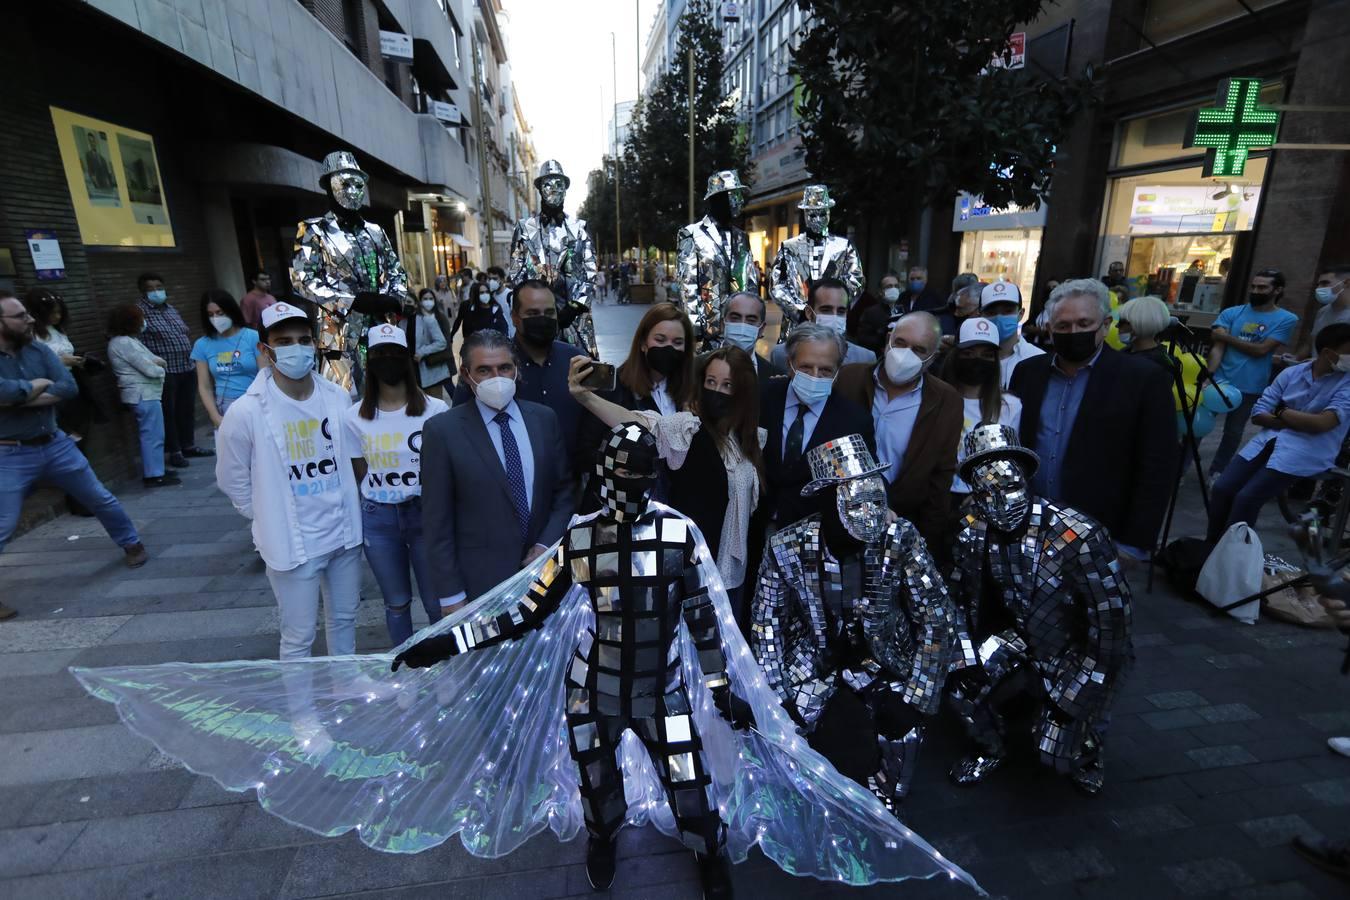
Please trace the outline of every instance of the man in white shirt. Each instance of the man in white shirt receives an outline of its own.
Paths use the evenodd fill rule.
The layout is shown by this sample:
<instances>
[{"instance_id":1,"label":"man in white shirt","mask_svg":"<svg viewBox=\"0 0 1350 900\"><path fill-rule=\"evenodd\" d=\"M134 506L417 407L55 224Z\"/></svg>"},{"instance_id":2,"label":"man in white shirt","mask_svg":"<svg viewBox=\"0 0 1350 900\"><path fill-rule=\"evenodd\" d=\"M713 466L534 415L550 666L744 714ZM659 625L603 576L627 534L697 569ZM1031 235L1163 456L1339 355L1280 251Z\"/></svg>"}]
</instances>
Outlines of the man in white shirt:
<instances>
[{"instance_id":1,"label":"man in white shirt","mask_svg":"<svg viewBox=\"0 0 1350 900\"><path fill-rule=\"evenodd\" d=\"M314 322L304 310L283 301L261 311L262 338L257 351L272 363L261 371L244 396L231 405L218 432L217 483L238 511L252 521L252 535L278 603L281 629L280 656L284 660L311 656L321 589L324 595L325 629L329 656L355 653L355 621L363 572L361 547L363 538L356 480L348 460L361 449L349 447L342 418L351 401L346 390L315 375Z\"/></svg>"},{"instance_id":2,"label":"man in white shirt","mask_svg":"<svg viewBox=\"0 0 1350 900\"><path fill-rule=\"evenodd\" d=\"M1020 291L1015 283L1000 280L984 286L981 293L981 314L995 324L999 333L999 354L1002 389L1007 390L1014 370L1019 363L1026 359L1044 354L1043 350L1026 340L1021 334L1021 320L1024 313Z\"/></svg>"}]
</instances>

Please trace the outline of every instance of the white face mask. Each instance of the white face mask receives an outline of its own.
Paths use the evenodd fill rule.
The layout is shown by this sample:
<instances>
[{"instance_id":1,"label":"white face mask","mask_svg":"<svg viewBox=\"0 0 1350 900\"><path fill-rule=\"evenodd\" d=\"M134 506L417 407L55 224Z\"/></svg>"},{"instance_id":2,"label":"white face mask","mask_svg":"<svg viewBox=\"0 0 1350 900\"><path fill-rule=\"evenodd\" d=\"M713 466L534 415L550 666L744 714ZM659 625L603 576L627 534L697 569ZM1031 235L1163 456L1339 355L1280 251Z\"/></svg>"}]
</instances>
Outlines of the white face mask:
<instances>
[{"instance_id":1,"label":"white face mask","mask_svg":"<svg viewBox=\"0 0 1350 900\"><path fill-rule=\"evenodd\" d=\"M1340 354L1334 366L1335 371L1343 373L1350 373L1350 354Z\"/></svg>"},{"instance_id":2,"label":"white face mask","mask_svg":"<svg viewBox=\"0 0 1350 900\"><path fill-rule=\"evenodd\" d=\"M892 347L887 351L884 362L887 378L895 385L905 384L915 379L924 368L925 360L916 355L912 349Z\"/></svg>"},{"instance_id":3,"label":"white face mask","mask_svg":"<svg viewBox=\"0 0 1350 900\"><path fill-rule=\"evenodd\" d=\"M223 334L233 327L233 321L227 316L219 315L217 316L211 316L209 320L212 326L218 333Z\"/></svg>"},{"instance_id":4,"label":"white face mask","mask_svg":"<svg viewBox=\"0 0 1350 900\"><path fill-rule=\"evenodd\" d=\"M842 335L846 329L846 317L841 315L825 314L820 314L815 317L816 324L833 329Z\"/></svg>"},{"instance_id":5,"label":"white face mask","mask_svg":"<svg viewBox=\"0 0 1350 900\"><path fill-rule=\"evenodd\" d=\"M429 298L421 300L421 308L429 312L435 308L435 300Z\"/></svg>"},{"instance_id":6,"label":"white face mask","mask_svg":"<svg viewBox=\"0 0 1350 900\"><path fill-rule=\"evenodd\" d=\"M489 279L488 282L489 289L494 293L499 290L500 286L500 281L497 279Z\"/></svg>"},{"instance_id":7,"label":"white face mask","mask_svg":"<svg viewBox=\"0 0 1350 900\"><path fill-rule=\"evenodd\" d=\"M725 323L724 330L724 336L727 342L744 350L748 353L752 352L759 335L759 326L741 322Z\"/></svg>"},{"instance_id":8,"label":"white face mask","mask_svg":"<svg viewBox=\"0 0 1350 900\"><path fill-rule=\"evenodd\" d=\"M514 379L501 376L495 376L474 384L476 397L482 402L493 409L501 410L511 403L514 397L516 389L516 383Z\"/></svg>"},{"instance_id":9,"label":"white face mask","mask_svg":"<svg viewBox=\"0 0 1350 900\"><path fill-rule=\"evenodd\" d=\"M896 302L899 299L900 291L899 287L893 286L884 288L882 292L884 298L887 302L892 303Z\"/></svg>"}]
</instances>

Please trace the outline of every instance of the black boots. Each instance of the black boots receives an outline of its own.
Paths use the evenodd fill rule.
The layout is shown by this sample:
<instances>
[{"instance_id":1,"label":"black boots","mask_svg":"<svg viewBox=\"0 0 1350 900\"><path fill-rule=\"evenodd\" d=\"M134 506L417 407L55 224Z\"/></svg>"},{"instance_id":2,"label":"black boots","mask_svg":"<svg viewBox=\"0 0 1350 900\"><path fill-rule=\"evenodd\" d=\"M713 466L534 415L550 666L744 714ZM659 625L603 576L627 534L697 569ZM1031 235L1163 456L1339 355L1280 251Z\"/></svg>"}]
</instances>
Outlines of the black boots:
<instances>
[{"instance_id":1,"label":"black boots","mask_svg":"<svg viewBox=\"0 0 1350 900\"><path fill-rule=\"evenodd\" d=\"M613 882L616 868L615 856L616 852L614 843L610 840L590 836L588 842L586 868L588 879L594 890L607 890Z\"/></svg>"}]
</instances>

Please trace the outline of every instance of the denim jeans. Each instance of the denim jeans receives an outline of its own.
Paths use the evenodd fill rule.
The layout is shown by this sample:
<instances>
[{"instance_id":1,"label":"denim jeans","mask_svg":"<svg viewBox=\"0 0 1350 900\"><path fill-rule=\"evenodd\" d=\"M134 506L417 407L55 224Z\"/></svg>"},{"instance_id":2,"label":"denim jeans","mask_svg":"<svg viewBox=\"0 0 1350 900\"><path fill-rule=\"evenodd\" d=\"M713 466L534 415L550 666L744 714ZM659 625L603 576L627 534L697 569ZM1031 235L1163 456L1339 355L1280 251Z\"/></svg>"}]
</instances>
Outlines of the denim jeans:
<instances>
[{"instance_id":1,"label":"denim jeans","mask_svg":"<svg viewBox=\"0 0 1350 900\"><path fill-rule=\"evenodd\" d=\"M36 483L45 482L58 488L84 506L98 518L114 541L123 548L139 543L137 531L119 501L103 486L74 442L63 432L58 431L52 442L39 446L18 446L0 445L0 551L4 548L16 529L24 499Z\"/></svg>"},{"instance_id":2,"label":"denim jeans","mask_svg":"<svg viewBox=\"0 0 1350 900\"><path fill-rule=\"evenodd\" d=\"M1250 419L1254 405L1262 394L1249 394L1243 393L1240 405L1225 414L1221 441L1210 464L1210 475L1218 475L1222 473L1241 446L1243 434Z\"/></svg>"},{"instance_id":3,"label":"denim jeans","mask_svg":"<svg viewBox=\"0 0 1350 900\"><path fill-rule=\"evenodd\" d=\"M164 445L164 427L163 408L160 400L142 400L135 404L129 404L134 412L138 426L143 478L147 479L160 477L165 474Z\"/></svg>"},{"instance_id":4,"label":"denim jeans","mask_svg":"<svg viewBox=\"0 0 1350 900\"><path fill-rule=\"evenodd\" d=\"M339 549L315 558L291 570L281 571L268 567L266 573L277 601L280 615L280 659L309 658L316 633L320 593L323 597L328 655L335 656L355 654L355 623L363 575L360 548Z\"/></svg>"},{"instance_id":5,"label":"denim jeans","mask_svg":"<svg viewBox=\"0 0 1350 900\"><path fill-rule=\"evenodd\" d=\"M1207 539L1217 541L1229 527L1238 522L1244 522L1254 529L1262 506L1301 479L1296 476L1277 471L1266 466L1276 445L1272 439L1253 460L1247 460L1237 457L1230 462L1212 488Z\"/></svg>"},{"instance_id":6,"label":"denim jeans","mask_svg":"<svg viewBox=\"0 0 1350 900\"><path fill-rule=\"evenodd\" d=\"M384 598L387 627L392 644L396 647L405 642L413 633L411 614L412 591L410 568L417 581L418 593L431 624L440 620L441 612L440 605L430 586L430 574L425 552L422 529L422 509L420 497L414 497L400 504L388 504L362 499L362 520L366 557Z\"/></svg>"}]
</instances>

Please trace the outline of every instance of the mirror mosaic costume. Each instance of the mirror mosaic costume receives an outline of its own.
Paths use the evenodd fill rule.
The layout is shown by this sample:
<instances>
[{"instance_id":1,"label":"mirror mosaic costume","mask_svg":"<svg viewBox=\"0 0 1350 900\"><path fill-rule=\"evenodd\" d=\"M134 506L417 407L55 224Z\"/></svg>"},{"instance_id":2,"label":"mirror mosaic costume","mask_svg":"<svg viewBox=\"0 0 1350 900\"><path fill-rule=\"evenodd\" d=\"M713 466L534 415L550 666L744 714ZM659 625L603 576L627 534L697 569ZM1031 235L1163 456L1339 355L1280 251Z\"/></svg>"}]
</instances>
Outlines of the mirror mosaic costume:
<instances>
[{"instance_id":1,"label":"mirror mosaic costume","mask_svg":"<svg viewBox=\"0 0 1350 900\"><path fill-rule=\"evenodd\" d=\"M557 161L548 159L541 166L534 184L540 195L540 213L517 221L513 235L507 282L512 288L524 280L539 279L550 285L557 301L561 340L587 350L593 356L599 357L590 310L598 268L593 243L586 230L584 221L564 214L563 206L570 181Z\"/></svg>"},{"instance_id":2,"label":"mirror mosaic costume","mask_svg":"<svg viewBox=\"0 0 1350 900\"><path fill-rule=\"evenodd\" d=\"M703 218L679 229L676 240L677 269L676 274L685 310L705 348L710 349L720 345L722 332L722 307L725 300L738 291L759 292L759 276L754 266L746 233L738 225L745 198L745 188L737 172L725 169L709 177L704 200L708 210Z\"/></svg>"},{"instance_id":3,"label":"mirror mosaic costume","mask_svg":"<svg viewBox=\"0 0 1350 900\"><path fill-rule=\"evenodd\" d=\"M320 315L319 344L322 372L327 378L349 389L360 389L362 369L361 340L370 324L382 320L385 314L399 312L408 293L408 277L385 231L377 224L364 220L359 211L369 204L368 178L349 151L335 151L324 157L319 183L330 198L330 210L320 217L303 220L298 225L290 274L293 292L313 304Z\"/></svg>"},{"instance_id":4,"label":"mirror mosaic costume","mask_svg":"<svg viewBox=\"0 0 1350 900\"><path fill-rule=\"evenodd\" d=\"M808 185L803 190L803 197L797 208L802 210L805 227L801 233L780 243L776 258L770 270L769 296L781 307L793 323L802 321L810 284L823 278L839 279L845 286L850 308L857 302L864 288L865 279L857 251L847 238L828 233L830 211L837 203L830 197L827 185Z\"/></svg>"}]
</instances>

